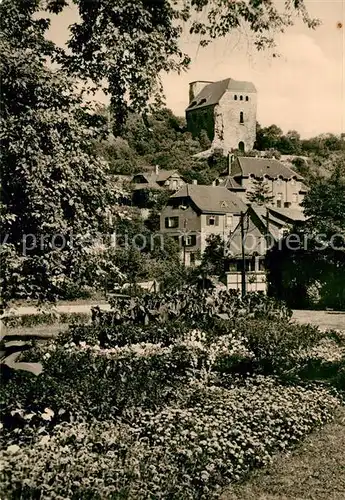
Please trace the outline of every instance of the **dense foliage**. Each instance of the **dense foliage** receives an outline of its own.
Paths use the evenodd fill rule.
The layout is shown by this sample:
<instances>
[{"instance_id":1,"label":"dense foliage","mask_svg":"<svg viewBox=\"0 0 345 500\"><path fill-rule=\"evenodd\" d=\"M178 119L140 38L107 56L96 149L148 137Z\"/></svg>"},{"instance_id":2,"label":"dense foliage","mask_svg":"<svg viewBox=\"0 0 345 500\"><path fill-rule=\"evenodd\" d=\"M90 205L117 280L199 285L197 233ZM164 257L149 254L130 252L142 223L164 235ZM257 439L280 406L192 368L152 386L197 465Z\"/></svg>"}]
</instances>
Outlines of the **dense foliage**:
<instances>
[{"instance_id":1,"label":"dense foliage","mask_svg":"<svg viewBox=\"0 0 345 500\"><path fill-rule=\"evenodd\" d=\"M70 288L81 289L85 278L83 271L87 259L98 259L91 255L97 233L106 233L108 229L107 213L117 202L118 194L110 175L106 163L93 152L92 140L101 134L104 124L77 89L77 81L68 78L65 72L48 66L47 62L54 52L54 46L45 40L44 34L49 22L34 19L33 15L39 6L40 2L1 2L0 13L2 19L1 58L1 173L1 293L3 302L15 298L53 299L68 295ZM97 282L97 277L94 273L88 284Z\"/></svg>"},{"instance_id":2,"label":"dense foliage","mask_svg":"<svg viewBox=\"0 0 345 500\"><path fill-rule=\"evenodd\" d=\"M322 308L329 307L341 310L345 309L345 293L344 289L345 275L345 178L342 174L344 167L344 158L338 165L330 178L319 178L314 181L303 203L307 221L302 228L295 228L291 231L295 236L295 241L292 245L290 235L278 246L274 247L267 256L267 261L269 272L268 279L270 284L271 292L277 297L287 301L291 307L315 307Z\"/></svg>"}]
</instances>

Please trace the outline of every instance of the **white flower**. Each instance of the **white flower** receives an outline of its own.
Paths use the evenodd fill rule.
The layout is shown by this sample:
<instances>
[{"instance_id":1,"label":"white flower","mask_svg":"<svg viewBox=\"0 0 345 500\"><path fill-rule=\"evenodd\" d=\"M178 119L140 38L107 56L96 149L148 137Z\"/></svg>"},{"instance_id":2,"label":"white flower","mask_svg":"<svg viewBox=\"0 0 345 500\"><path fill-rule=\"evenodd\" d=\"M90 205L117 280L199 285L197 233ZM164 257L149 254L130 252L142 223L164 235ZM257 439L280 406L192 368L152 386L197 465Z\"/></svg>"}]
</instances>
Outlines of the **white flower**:
<instances>
[{"instance_id":1,"label":"white flower","mask_svg":"<svg viewBox=\"0 0 345 500\"><path fill-rule=\"evenodd\" d=\"M38 445L44 445L48 444L49 440L50 442L50 436L48 435L46 435L41 438L41 439L38 443Z\"/></svg>"},{"instance_id":2,"label":"white flower","mask_svg":"<svg viewBox=\"0 0 345 500\"><path fill-rule=\"evenodd\" d=\"M50 421L54 415L54 411L48 408L46 408L41 416L42 419L48 421Z\"/></svg>"},{"instance_id":3,"label":"white flower","mask_svg":"<svg viewBox=\"0 0 345 500\"><path fill-rule=\"evenodd\" d=\"M8 446L8 447L6 451L9 453L13 454L17 453L20 449L21 448L17 445L12 445Z\"/></svg>"}]
</instances>

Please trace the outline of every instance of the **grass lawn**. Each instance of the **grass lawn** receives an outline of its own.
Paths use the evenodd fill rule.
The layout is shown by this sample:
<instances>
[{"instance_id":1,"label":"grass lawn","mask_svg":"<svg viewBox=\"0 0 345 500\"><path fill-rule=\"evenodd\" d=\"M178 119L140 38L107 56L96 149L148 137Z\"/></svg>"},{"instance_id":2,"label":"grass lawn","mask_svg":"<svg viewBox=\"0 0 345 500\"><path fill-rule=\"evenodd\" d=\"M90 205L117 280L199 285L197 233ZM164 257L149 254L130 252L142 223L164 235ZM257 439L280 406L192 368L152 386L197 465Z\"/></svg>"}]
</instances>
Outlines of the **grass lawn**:
<instances>
[{"instance_id":1,"label":"grass lawn","mask_svg":"<svg viewBox=\"0 0 345 500\"><path fill-rule=\"evenodd\" d=\"M345 406L338 411L335 420L304 440L298 448L288 455L277 457L269 468L254 473L246 482L225 491L221 497L222 500L305 500L309 499L318 500L345 500Z\"/></svg>"},{"instance_id":2,"label":"grass lawn","mask_svg":"<svg viewBox=\"0 0 345 500\"><path fill-rule=\"evenodd\" d=\"M298 310L293 311L293 319L300 323L309 323L318 326L323 330L329 329L344 330L345 332L345 312L327 311L318 311Z\"/></svg>"}]
</instances>

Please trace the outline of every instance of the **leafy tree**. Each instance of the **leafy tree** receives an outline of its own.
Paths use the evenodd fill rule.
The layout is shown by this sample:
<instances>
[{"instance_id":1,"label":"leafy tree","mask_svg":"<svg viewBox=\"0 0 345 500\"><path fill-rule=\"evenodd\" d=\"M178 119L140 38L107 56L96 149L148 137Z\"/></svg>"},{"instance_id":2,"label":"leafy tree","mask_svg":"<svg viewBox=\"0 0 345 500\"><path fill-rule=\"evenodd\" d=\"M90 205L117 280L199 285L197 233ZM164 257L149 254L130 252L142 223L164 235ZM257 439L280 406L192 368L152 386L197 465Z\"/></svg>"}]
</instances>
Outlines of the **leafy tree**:
<instances>
[{"instance_id":1,"label":"leafy tree","mask_svg":"<svg viewBox=\"0 0 345 500\"><path fill-rule=\"evenodd\" d=\"M53 57L66 67L70 73L85 81L91 81L95 87L102 87L110 96L112 109L115 119L113 125L116 130L125 124L127 112L132 111L146 114L162 102L161 72L182 71L189 67L190 57L181 50L181 36L188 22L190 33L198 36L203 47L216 38L223 37L244 25L248 27L258 50L275 47L274 40L276 32L283 32L298 16L311 28L315 28L319 22L309 17L304 0L288 2L282 10L278 9L275 3L262 0L251 2L240 0L232 2L221 0L187 0L183 2L168 0L100 0L93 2L86 0L52 0L25 2L18 0L4 0L3 5L5 9L14 3L15 14L30 10L30 14L39 13L41 9L58 14L66 7L73 3L77 5L80 18L71 28L71 34L68 44L68 52L57 51ZM18 31L16 35L20 40L21 23L15 25Z\"/></svg>"},{"instance_id":2,"label":"leafy tree","mask_svg":"<svg viewBox=\"0 0 345 500\"><path fill-rule=\"evenodd\" d=\"M202 256L202 260L200 268L201 272L206 276L213 275L219 276L223 276L225 272L226 252L226 246L223 238L219 235L211 235L206 239L207 245L204 252Z\"/></svg>"},{"instance_id":3,"label":"leafy tree","mask_svg":"<svg viewBox=\"0 0 345 500\"><path fill-rule=\"evenodd\" d=\"M254 148L261 151L266 150L273 149L277 149L277 146L280 144L283 134L282 130L276 125L271 125L267 127L262 128L259 123L257 123L256 140Z\"/></svg>"},{"instance_id":4,"label":"leafy tree","mask_svg":"<svg viewBox=\"0 0 345 500\"><path fill-rule=\"evenodd\" d=\"M264 205L272 203L274 199L272 192L267 182L263 179L254 179L253 184L253 190L247 194L247 198L251 203L255 203L259 205Z\"/></svg>"},{"instance_id":5,"label":"leafy tree","mask_svg":"<svg viewBox=\"0 0 345 500\"><path fill-rule=\"evenodd\" d=\"M133 175L141 170L140 159L130 147L127 141L119 137L110 136L109 138L98 141L95 142L96 153L105 159L109 165L111 173L122 175Z\"/></svg>"},{"instance_id":6,"label":"leafy tree","mask_svg":"<svg viewBox=\"0 0 345 500\"><path fill-rule=\"evenodd\" d=\"M267 263L269 271L269 280L271 292L279 298L287 300L291 307L309 307L316 304L311 303L311 291L318 290L317 307L331 307L345 310L345 179L342 174L344 166L344 160L337 167L330 178L315 178L303 203L305 213L308 218L303 227L295 227L293 231L293 238L295 243L291 244L290 236L270 251L267 257Z\"/></svg>"},{"instance_id":7,"label":"leafy tree","mask_svg":"<svg viewBox=\"0 0 345 500\"><path fill-rule=\"evenodd\" d=\"M307 227L309 232L313 234L324 234L329 240L337 234L341 237L345 235L345 160L341 159L330 179L320 178L315 180L310 190L307 194L303 202L304 211L308 219ZM345 239L342 244L345 249Z\"/></svg>"},{"instance_id":8,"label":"leafy tree","mask_svg":"<svg viewBox=\"0 0 345 500\"><path fill-rule=\"evenodd\" d=\"M288 131L286 135L282 135L281 139L277 145L277 149L283 154L292 155L297 155L301 153L301 141L300 136L298 132L294 130Z\"/></svg>"},{"instance_id":9,"label":"leafy tree","mask_svg":"<svg viewBox=\"0 0 345 500\"><path fill-rule=\"evenodd\" d=\"M96 152L95 142L108 134L107 119L85 102L85 93L101 88L110 95L112 124L115 135L124 128L128 114L134 112L142 114L144 119L138 120L135 138L137 152L153 157L159 150L158 141L150 130L148 113L162 104L161 72L186 70L190 58L180 49L180 39L185 22L190 21L190 31L201 36L202 45L239 27L242 22L247 23L254 35L258 49L273 46L273 31L281 31L292 22L297 13L311 28L317 24L308 17L303 0L294 3L294 8L279 12L274 4L260 0L254 4L241 1L225 3L221 0L187 0L184 4L167 0L100 0L93 2L86 0L3 0L0 5L2 24L1 51L2 107L2 199L1 214L5 244L2 252L7 268L3 284L6 296L14 295L48 298L60 297L68 286L82 280L78 270L82 268L81 262L92 246L78 237L72 245L72 233L85 234L90 240L95 232L107 230L108 220L105 215L116 202L113 185L109 181L107 166ZM72 3L77 4L80 20L72 26L67 52L45 38L50 22L45 13L59 14ZM163 112L156 126L164 130L164 119L168 119L172 126L163 147L167 151L181 130L179 121ZM128 171L128 163L134 158L130 151L116 145L115 150L116 170ZM21 255L22 235L30 233L40 240L47 233L48 237L41 246L33 245L26 256ZM66 242L64 248L53 248L51 237L61 234ZM176 165L192 144L179 153L177 145L174 153ZM205 21L195 21L193 14L208 11ZM77 92L77 85L84 81L84 95ZM190 159L182 165L187 169ZM186 143L192 140L186 135ZM192 146L198 149L198 141Z\"/></svg>"},{"instance_id":10,"label":"leafy tree","mask_svg":"<svg viewBox=\"0 0 345 500\"><path fill-rule=\"evenodd\" d=\"M93 150L92 140L103 130L104 123L76 90L76 82L68 78L63 71L49 69L45 59L52 54L53 48L43 37L48 23L33 19L32 15L40 2L14 3L3 2L0 6L3 34L0 43L2 56L0 66L2 86L1 93L1 151L2 155L1 176L1 193L2 253L4 277L2 281L2 296L4 301L12 297L53 298L63 295L69 287L82 279L79 270L80 264L73 253L86 258L93 239L98 232L106 232L108 223L106 213L116 202L116 192L110 185L107 165L96 156ZM13 23L16 19L19 24L14 28Z\"/></svg>"}]
</instances>

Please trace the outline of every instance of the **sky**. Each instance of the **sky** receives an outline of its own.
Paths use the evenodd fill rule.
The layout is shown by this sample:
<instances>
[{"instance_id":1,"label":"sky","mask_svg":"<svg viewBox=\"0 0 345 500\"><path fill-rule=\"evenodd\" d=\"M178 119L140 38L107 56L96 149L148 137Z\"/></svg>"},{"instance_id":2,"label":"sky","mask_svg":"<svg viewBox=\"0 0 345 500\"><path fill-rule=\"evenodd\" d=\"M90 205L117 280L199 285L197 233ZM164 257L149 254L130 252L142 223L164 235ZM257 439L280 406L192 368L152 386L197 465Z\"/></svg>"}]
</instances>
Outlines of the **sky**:
<instances>
[{"instance_id":1,"label":"sky","mask_svg":"<svg viewBox=\"0 0 345 500\"><path fill-rule=\"evenodd\" d=\"M273 58L269 52L257 52L251 43L250 38L245 33L235 32L224 39L217 40L205 48L200 47L198 39L185 32L182 38L182 49L189 54L192 60L189 71L180 75L174 74L162 75L167 106L176 114L182 116L188 104L188 83L197 80L216 81L230 77L235 79L252 81L258 90L258 110L257 119L262 126L277 124L285 133L289 130L297 130L304 139L324 133L345 133L345 0L306 0L306 5L311 16L319 18L323 24L315 30L309 30L301 21L277 37L279 58ZM54 18L48 36L61 46L68 38L68 26L77 20L76 9L68 7L61 15Z\"/></svg>"}]
</instances>

